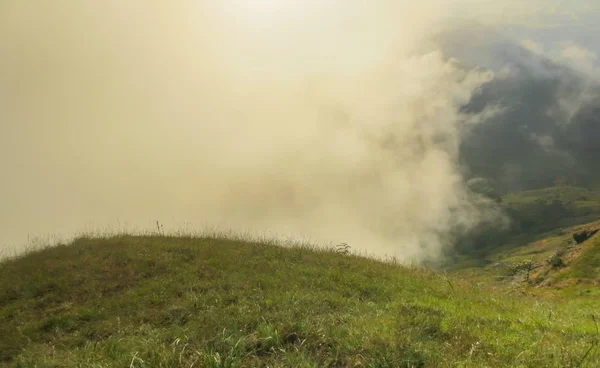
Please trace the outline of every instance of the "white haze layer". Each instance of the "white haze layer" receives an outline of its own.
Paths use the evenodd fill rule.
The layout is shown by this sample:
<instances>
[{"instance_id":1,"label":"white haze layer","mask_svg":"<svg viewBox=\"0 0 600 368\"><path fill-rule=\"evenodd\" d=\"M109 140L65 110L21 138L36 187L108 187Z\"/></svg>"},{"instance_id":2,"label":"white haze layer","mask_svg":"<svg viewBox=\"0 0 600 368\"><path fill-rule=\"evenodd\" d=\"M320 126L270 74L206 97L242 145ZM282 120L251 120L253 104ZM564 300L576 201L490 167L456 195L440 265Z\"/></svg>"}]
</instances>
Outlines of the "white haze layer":
<instances>
[{"instance_id":1,"label":"white haze layer","mask_svg":"<svg viewBox=\"0 0 600 368\"><path fill-rule=\"evenodd\" d=\"M467 191L457 164L461 124L480 121L485 117L463 116L458 111L495 74L485 70L464 70L440 51L430 38L449 21L456 23L468 16L465 5L493 23L509 12L489 14L488 2L458 1L294 1L281 5L274 1L58 1L23 1L0 3L0 244L10 247L24 242L28 234L70 233L119 221L133 227L151 228L157 219L170 231L185 223L192 227L215 226L234 230L305 237L321 242L346 242L356 249L417 261L435 258L449 242L449 233L457 229L466 230L495 214L489 203Z\"/></svg>"}]
</instances>

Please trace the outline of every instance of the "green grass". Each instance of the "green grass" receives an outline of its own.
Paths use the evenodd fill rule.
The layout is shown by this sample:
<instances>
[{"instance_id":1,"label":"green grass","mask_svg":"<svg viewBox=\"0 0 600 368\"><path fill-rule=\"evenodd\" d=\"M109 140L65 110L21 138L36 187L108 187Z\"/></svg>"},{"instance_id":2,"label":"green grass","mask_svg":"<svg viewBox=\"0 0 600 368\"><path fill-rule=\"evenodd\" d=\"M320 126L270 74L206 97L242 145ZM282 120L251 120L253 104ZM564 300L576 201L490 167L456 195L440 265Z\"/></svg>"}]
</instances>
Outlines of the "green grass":
<instances>
[{"instance_id":1,"label":"green grass","mask_svg":"<svg viewBox=\"0 0 600 368\"><path fill-rule=\"evenodd\" d=\"M502 203L505 210L512 215L524 232L537 234L561 227L571 226L591 221L600 217L600 191L585 188L566 186L552 187L509 194L502 198Z\"/></svg>"},{"instance_id":2,"label":"green grass","mask_svg":"<svg viewBox=\"0 0 600 368\"><path fill-rule=\"evenodd\" d=\"M562 186L560 187L551 187L540 189L512 193L503 197L503 202L518 204L534 203L540 200L546 201L552 201L556 200L565 203L572 203L581 202L596 203L600 202L600 194L598 191L585 188L569 186Z\"/></svg>"},{"instance_id":3,"label":"green grass","mask_svg":"<svg viewBox=\"0 0 600 368\"><path fill-rule=\"evenodd\" d=\"M483 282L489 282L498 281L514 283L528 283L534 286L554 287L561 288L570 287L575 292L583 288L600 284L600 234L595 235L581 244L577 244L573 238L573 233L585 228L595 228L600 227L600 221L589 223L561 229L529 239L519 245L515 245L518 238L512 239L515 243L497 247L491 250L482 258L477 258L466 256L459 257L455 256L445 269L455 276ZM556 268L548 261L554 256L559 257L564 264L560 267ZM533 266L529 269L530 279L526 279L528 268L523 266L529 263Z\"/></svg>"},{"instance_id":4,"label":"green grass","mask_svg":"<svg viewBox=\"0 0 600 368\"><path fill-rule=\"evenodd\" d=\"M557 277L558 280L577 279L578 282L586 281L598 284L600 281L600 238L595 236L585 242L585 247L583 247L580 256L575 259L568 265L569 267Z\"/></svg>"},{"instance_id":5,"label":"green grass","mask_svg":"<svg viewBox=\"0 0 600 368\"><path fill-rule=\"evenodd\" d=\"M383 367L594 367L600 364L597 327L591 316L598 312L594 299L583 296L573 300L534 297L526 290L501 288L488 284L476 285L472 282L412 267L407 267L305 246L281 247L274 244L211 237L201 238L151 236L119 236L107 238L80 238L72 243L36 251L0 264L0 366L16 367Z\"/></svg>"},{"instance_id":6,"label":"green grass","mask_svg":"<svg viewBox=\"0 0 600 368\"><path fill-rule=\"evenodd\" d=\"M564 239L571 238L570 232L572 228L582 224L594 222L600 219L600 189L593 189L565 186L560 186L507 194L499 202L502 210L509 220L510 224L507 228L502 228L492 225L484 227L470 236L460 240L456 247L458 251L449 253L448 257L451 261L445 265L450 269L464 269L471 265L484 266L488 263L496 262L499 257L505 258L523 250L529 251L529 245L542 239L559 238L564 244ZM545 246L546 250L560 248L560 246ZM537 246L533 251L537 253L541 251Z\"/></svg>"}]
</instances>

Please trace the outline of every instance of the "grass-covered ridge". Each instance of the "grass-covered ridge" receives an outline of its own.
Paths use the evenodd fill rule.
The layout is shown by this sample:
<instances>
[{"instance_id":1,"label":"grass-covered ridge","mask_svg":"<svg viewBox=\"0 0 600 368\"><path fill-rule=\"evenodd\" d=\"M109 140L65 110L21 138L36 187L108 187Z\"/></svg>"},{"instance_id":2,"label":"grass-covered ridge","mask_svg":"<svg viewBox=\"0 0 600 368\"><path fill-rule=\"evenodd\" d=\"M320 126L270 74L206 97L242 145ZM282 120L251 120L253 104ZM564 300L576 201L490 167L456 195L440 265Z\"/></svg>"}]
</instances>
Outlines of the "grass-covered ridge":
<instances>
[{"instance_id":1,"label":"grass-covered ridge","mask_svg":"<svg viewBox=\"0 0 600 368\"><path fill-rule=\"evenodd\" d=\"M597 327L592 317L598 307L591 298L560 302L538 299L521 293L469 282L422 270L309 247L286 247L227 239L150 236L120 236L108 238L81 238L72 243L41 250L0 264L0 366L25 367L412 367L535 367L599 366Z\"/></svg>"},{"instance_id":2,"label":"grass-covered ridge","mask_svg":"<svg viewBox=\"0 0 600 368\"><path fill-rule=\"evenodd\" d=\"M559 233L568 228L596 221L600 218L600 189L594 189L569 186L557 186L533 190L510 193L497 199L498 204L508 221L507 227L498 226L498 222L486 224L480 229L469 236L460 240L456 247L458 251L450 253L449 257L460 258L465 255L477 266L486 265L482 261L494 253L503 252L507 249L520 247L524 245L550 236L554 233ZM454 265L464 263L461 259L456 259L450 262Z\"/></svg>"},{"instance_id":3,"label":"grass-covered ridge","mask_svg":"<svg viewBox=\"0 0 600 368\"><path fill-rule=\"evenodd\" d=\"M600 191L570 186L559 186L508 194L502 198L503 209L513 215L519 227L530 232L549 230L559 227L571 226L595 220L600 216Z\"/></svg>"},{"instance_id":4,"label":"grass-covered ridge","mask_svg":"<svg viewBox=\"0 0 600 368\"><path fill-rule=\"evenodd\" d=\"M600 283L600 233L582 242L576 241L574 235L584 230L600 230L600 191L596 189L583 188L568 186L560 186L507 194L499 202L511 221L510 226L503 231L489 229L471 243L471 248L467 248L462 253L454 253L449 256L445 266L448 271L458 271L458 276L487 281L495 279L513 283L525 283L540 287L572 288L572 291L598 294L595 289Z\"/></svg>"}]
</instances>

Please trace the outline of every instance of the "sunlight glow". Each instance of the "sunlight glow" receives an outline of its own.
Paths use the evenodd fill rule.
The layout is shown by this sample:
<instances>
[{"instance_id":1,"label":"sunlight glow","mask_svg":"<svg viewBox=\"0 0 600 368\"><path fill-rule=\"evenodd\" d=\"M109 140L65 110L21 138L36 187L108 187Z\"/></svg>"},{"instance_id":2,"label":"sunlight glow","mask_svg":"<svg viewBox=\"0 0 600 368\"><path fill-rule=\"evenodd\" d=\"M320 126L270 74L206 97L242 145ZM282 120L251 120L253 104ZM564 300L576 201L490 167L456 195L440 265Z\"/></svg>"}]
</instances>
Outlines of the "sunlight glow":
<instances>
[{"instance_id":1,"label":"sunlight glow","mask_svg":"<svg viewBox=\"0 0 600 368\"><path fill-rule=\"evenodd\" d=\"M294 0L227 0L238 12L242 13L246 16L254 18L258 17L263 18L278 15L288 11L293 11L295 7L300 3Z\"/></svg>"}]
</instances>

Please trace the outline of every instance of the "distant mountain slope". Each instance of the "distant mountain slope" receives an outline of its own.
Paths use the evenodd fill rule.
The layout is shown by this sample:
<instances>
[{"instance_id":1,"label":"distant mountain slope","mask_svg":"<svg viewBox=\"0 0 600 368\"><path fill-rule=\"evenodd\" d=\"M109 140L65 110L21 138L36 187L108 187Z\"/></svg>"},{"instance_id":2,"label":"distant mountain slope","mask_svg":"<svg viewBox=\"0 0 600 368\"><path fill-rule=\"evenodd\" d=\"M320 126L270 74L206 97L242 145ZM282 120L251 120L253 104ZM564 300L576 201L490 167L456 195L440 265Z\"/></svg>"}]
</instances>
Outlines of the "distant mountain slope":
<instances>
[{"instance_id":1,"label":"distant mountain slope","mask_svg":"<svg viewBox=\"0 0 600 368\"><path fill-rule=\"evenodd\" d=\"M345 254L302 247L285 248L273 245L218 238L177 238L157 236L136 237L121 236L103 239L82 238L69 245L61 245L0 263L0 366L25 367L410 367L539 367L598 366L600 362L597 331L591 316L597 309L584 298L564 302L536 298L489 285L475 285L469 281Z\"/></svg>"},{"instance_id":2,"label":"distant mountain slope","mask_svg":"<svg viewBox=\"0 0 600 368\"><path fill-rule=\"evenodd\" d=\"M508 194L503 197L502 204L512 218L515 225L520 227L522 231L547 231L555 228L585 223L600 217L600 191L585 188L566 186L561 186Z\"/></svg>"},{"instance_id":3,"label":"distant mountain slope","mask_svg":"<svg viewBox=\"0 0 600 368\"><path fill-rule=\"evenodd\" d=\"M503 249L518 247L548 236L548 233L565 231L564 228L570 227L594 221L600 218L600 190L593 190L585 188L569 186L558 186L520 192L514 192L498 198L497 202L509 221L505 227L495 222L484 224L470 234L457 240L455 249L459 253L468 255L480 260L483 265L488 255L496 253L498 248Z\"/></svg>"},{"instance_id":4,"label":"distant mountain slope","mask_svg":"<svg viewBox=\"0 0 600 368\"><path fill-rule=\"evenodd\" d=\"M541 287L566 288L576 292L584 291L589 292L600 284L600 219L596 199L591 196L584 200L579 195L580 191L572 190L563 193L551 206L562 206L565 202L573 205L565 211L581 212L585 215L581 217L556 217L557 221L543 231L543 227L536 232L508 237L506 242L488 249L485 255L456 257L449 267L463 277L485 280L496 280L505 283ZM539 195L546 194L542 198L548 198L548 194L558 194L554 187L546 190L528 192L510 196L511 206L525 206L527 215L540 221L550 216L551 208L546 212L534 209L540 205ZM589 214L597 220L587 223L579 223L582 218L587 218ZM594 292L593 295L600 295L600 292Z\"/></svg>"},{"instance_id":5,"label":"distant mountain slope","mask_svg":"<svg viewBox=\"0 0 600 368\"><path fill-rule=\"evenodd\" d=\"M464 113L478 113L486 110L495 112L486 120L475 124L465 124L460 150L461 162L468 178L485 178L499 195L517 191L537 189L554 185L559 182L575 186L591 187L600 185L600 175L597 163L600 158L600 92L599 75L590 75L588 70L579 70L575 61L557 58L532 50L519 40L510 38L489 28L475 25L471 27L454 28L440 35L440 43L448 55L460 61L465 68L488 68L495 72L496 78L481 89L463 109Z\"/></svg>"}]
</instances>

